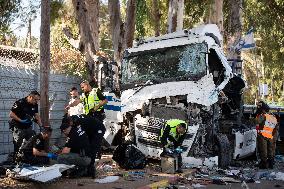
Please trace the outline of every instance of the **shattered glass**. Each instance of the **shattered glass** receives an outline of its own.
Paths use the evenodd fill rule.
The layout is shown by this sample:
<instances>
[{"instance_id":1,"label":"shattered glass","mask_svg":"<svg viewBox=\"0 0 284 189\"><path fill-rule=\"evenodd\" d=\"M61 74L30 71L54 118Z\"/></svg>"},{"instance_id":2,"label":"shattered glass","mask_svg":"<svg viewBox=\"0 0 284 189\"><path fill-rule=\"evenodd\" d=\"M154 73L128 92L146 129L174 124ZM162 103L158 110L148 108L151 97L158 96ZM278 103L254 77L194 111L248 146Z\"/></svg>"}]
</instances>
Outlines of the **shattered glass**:
<instances>
[{"instance_id":1,"label":"shattered glass","mask_svg":"<svg viewBox=\"0 0 284 189\"><path fill-rule=\"evenodd\" d=\"M140 52L125 58L122 64L123 68L123 74L122 81L124 84L151 80L178 79L183 80L187 80L191 77L197 77L206 73L206 56L207 48L206 44L202 43L197 43L188 45L167 48L148 51Z\"/></svg>"}]
</instances>

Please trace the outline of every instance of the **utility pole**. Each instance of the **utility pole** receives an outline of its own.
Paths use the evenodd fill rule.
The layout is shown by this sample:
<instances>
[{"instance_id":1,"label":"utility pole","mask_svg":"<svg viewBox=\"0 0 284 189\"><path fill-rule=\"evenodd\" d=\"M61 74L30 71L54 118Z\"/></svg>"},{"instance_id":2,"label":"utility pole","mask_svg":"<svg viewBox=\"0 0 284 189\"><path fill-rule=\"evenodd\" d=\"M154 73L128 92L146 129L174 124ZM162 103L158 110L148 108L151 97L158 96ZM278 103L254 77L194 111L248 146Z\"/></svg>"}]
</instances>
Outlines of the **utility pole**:
<instances>
[{"instance_id":1,"label":"utility pole","mask_svg":"<svg viewBox=\"0 0 284 189\"><path fill-rule=\"evenodd\" d=\"M50 0L41 0L41 18L40 39L40 93L41 97L40 102L40 113L42 121L43 126L49 126L49 99L48 94L49 88L49 84L50 62Z\"/></svg>"}]
</instances>

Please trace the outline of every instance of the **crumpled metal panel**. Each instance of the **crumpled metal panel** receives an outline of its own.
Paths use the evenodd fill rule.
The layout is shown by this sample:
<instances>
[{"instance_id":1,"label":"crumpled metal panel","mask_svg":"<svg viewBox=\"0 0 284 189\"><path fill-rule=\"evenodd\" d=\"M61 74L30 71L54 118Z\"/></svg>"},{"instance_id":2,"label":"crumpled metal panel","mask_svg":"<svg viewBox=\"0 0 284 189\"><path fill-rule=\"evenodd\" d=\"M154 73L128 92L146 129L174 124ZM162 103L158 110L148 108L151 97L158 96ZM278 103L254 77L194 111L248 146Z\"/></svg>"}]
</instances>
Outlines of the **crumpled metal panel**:
<instances>
[{"instance_id":1,"label":"crumpled metal panel","mask_svg":"<svg viewBox=\"0 0 284 189\"><path fill-rule=\"evenodd\" d=\"M23 180L32 180L42 182L47 182L57 178L61 177L62 174L60 173L62 172L73 167L74 167L74 165L56 164L53 165L48 167L29 166L25 167L19 167L15 168L12 170L7 171L7 175L12 178Z\"/></svg>"},{"instance_id":2,"label":"crumpled metal panel","mask_svg":"<svg viewBox=\"0 0 284 189\"><path fill-rule=\"evenodd\" d=\"M213 81L213 77L210 73L202 78L198 81L188 81L170 82L153 85L147 86L142 86L141 91L139 87L134 89L130 89L123 91L122 96L122 111L123 113L136 110L142 108L143 103L147 102L150 99L162 98L163 97L168 96L187 95L187 100L188 102L200 104L205 106L209 106L217 102L218 98L218 93L215 94L215 85ZM140 90L137 92L135 91Z\"/></svg>"}]
</instances>

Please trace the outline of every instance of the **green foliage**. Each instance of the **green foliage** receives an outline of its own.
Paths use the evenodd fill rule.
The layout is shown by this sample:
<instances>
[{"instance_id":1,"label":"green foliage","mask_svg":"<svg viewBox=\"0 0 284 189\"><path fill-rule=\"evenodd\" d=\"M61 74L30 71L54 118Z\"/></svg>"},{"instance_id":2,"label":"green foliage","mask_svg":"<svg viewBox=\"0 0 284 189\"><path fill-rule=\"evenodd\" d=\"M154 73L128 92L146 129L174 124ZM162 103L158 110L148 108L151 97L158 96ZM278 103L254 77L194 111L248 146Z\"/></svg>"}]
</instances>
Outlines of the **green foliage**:
<instances>
[{"instance_id":1,"label":"green foliage","mask_svg":"<svg viewBox=\"0 0 284 189\"><path fill-rule=\"evenodd\" d=\"M76 75L81 77L85 77L87 73L85 63L84 55L81 54L79 50L75 49L69 42L63 31L63 28L68 28L74 40L78 40L79 36L79 28L75 18L73 7L71 1L63 2L62 5L60 1L54 2L55 2L52 7L52 14L54 15L52 23L51 32L51 68L56 71L60 73L64 73L70 75Z\"/></svg>"},{"instance_id":2,"label":"green foliage","mask_svg":"<svg viewBox=\"0 0 284 189\"><path fill-rule=\"evenodd\" d=\"M284 54L283 50L284 38L284 27L283 23L284 13L284 4L282 0L246 0L244 7L244 31L253 26L255 30L255 37L261 40L257 43L258 47L258 55L262 54L265 74L264 77L260 78L260 83L267 83L269 86L269 95L265 100L277 102L282 104L281 100L283 100L283 90L284 60Z\"/></svg>"},{"instance_id":3,"label":"green foliage","mask_svg":"<svg viewBox=\"0 0 284 189\"><path fill-rule=\"evenodd\" d=\"M101 3L100 6L100 13L99 11L100 19L100 31L99 35L100 45L100 50L104 52L110 57L112 57L113 52L112 47L112 42L110 38L111 35L110 35L109 31L110 23L108 11L108 5L103 3Z\"/></svg>"},{"instance_id":4,"label":"green foliage","mask_svg":"<svg viewBox=\"0 0 284 189\"><path fill-rule=\"evenodd\" d=\"M185 9L184 24L184 28L191 28L195 26L197 24L203 23L203 21L209 13L210 3L213 1L211 0L198 0L200 1L192 0L188 0L186 1L185 2Z\"/></svg>"},{"instance_id":5,"label":"green foliage","mask_svg":"<svg viewBox=\"0 0 284 189\"><path fill-rule=\"evenodd\" d=\"M154 31L154 24L153 20L151 17L152 13L153 15L153 11L152 6L153 8L152 0L137 0L136 24L136 33L137 37L147 37L154 36L155 32ZM210 7L210 2L213 0L198 0L200 1L192 0L187 0L183 3L185 3L185 8L184 13L185 11L184 22L184 28L191 28L195 26L197 24L203 23L203 20L208 12L208 11ZM161 0L157 2L159 2L160 18L160 30L161 35L166 34L167 30L168 4L168 0Z\"/></svg>"},{"instance_id":6,"label":"green foliage","mask_svg":"<svg viewBox=\"0 0 284 189\"><path fill-rule=\"evenodd\" d=\"M64 0L52 0L51 3L51 15L50 13L51 21L51 25L54 25L57 19L61 16L62 16L62 11L60 10L64 9Z\"/></svg>"},{"instance_id":7,"label":"green foliage","mask_svg":"<svg viewBox=\"0 0 284 189\"><path fill-rule=\"evenodd\" d=\"M146 0L137 0L137 4L136 17L136 29L138 37L144 37L146 33L146 29L145 24L147 20L149 12L149 10L147 6Z\"/></svg>"},{"instance_id":8,"label":"green foliage","mask_svg":"<svg viewBox=\"0 0 284 189\"><path fill-rule=\"evenodd\" d=\"M0 0L0 38L3 37L4 33L11 32L9 29L9 25L14 19L15 18L14 15L19 10L20 0Z\"/></svg>"}]
</instances>

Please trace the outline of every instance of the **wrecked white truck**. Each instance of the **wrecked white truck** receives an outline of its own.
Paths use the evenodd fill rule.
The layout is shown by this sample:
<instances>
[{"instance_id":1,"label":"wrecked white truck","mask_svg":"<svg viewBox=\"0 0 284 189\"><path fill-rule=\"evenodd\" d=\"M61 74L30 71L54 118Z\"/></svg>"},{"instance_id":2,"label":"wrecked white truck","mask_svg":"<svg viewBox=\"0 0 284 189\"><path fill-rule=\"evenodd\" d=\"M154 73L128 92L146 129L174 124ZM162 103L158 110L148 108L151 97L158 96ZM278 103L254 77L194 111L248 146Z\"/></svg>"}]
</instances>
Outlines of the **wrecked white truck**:
<instances>
[{"instance_id":1,"label":"wrecked white truck","mask_svg":"<svg viewBox=\"0 0 284 189\"><path fill-rule=\"evenodd\" d=\"M189 30L185 30L161 36L139 41L134 47L126 50L122 63L121 99L107 92L109 102L106 108L106 123L107 131L105 137L110 144L116 145L124 141L131 141L145 156L153 158L159 158L162 151L159 140L160 128L167 119L181 119L188 122L189 128L183 146L185 150L182 154L184 162L189 157L202 158L218 156L218 163L221 168L229 165L231 160L247 156L255 152L256 130L252 127L244 126L241 122L241 99L244 82L240 77L234 76L222 49L222 37L216 25L208 24Z\"/></svg>"}]
</instances>

